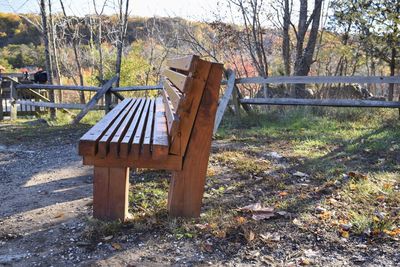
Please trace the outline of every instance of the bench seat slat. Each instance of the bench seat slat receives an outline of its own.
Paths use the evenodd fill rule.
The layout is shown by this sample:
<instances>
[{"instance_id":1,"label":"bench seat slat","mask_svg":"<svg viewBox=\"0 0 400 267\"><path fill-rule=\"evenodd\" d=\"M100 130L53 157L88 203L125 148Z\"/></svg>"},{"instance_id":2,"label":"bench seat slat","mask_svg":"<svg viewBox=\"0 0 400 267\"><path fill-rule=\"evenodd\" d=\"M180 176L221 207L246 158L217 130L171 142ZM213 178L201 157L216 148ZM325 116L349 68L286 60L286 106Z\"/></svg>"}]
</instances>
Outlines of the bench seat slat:
<instances>
[{"instance_id":1,"label":"bench seat slat","mask_svg":"<svg viewBox=\"0 0 400 267\"><path fill-rule=\"evenodd\" d=\"M140 99L134 99L136 98L132 99L133 103L133 105L130 110L128 114L123 121L117 131L114 135L110 143L110 152L108 153L114 157L118 157L119 155L120 148L120 144L125 134L128 129L130 124L133 119L140 101Z\"/></svg>"},{"instance_id":2,"label":"bench seat slat","mask_svg":"<svg viewBox=\"0 0 400 267\"><path fill-rule=\"evenodd\" d=\"M154 119L153 137L152 154L152 158L156 160L162 158L168 157L168 149L169 145L167 127L167 123L165 115L165 106L161 97L157 97L156 101Z\"/></svg>"},{"instance_id":3,"label":"bench seat slat","mask_svg":"<svg viewBox=\"0 0 400 267\"><path fill-rule=\"evenodd\" d=\"M145 102L146 99L142 98L139 99L140 103L136 111L133 119L120 144L120 148L119 155L122 158L127 158L129 153L129 151L131 148L130 146L133 138L134 138L135 131L139 122L140 118L141 117Z\"/></svg>"},{"instance_id":4,"label":"bench seat slat","mask_svg":"<svg viewBox=\"0 0 400 267\"><path fill-rule=\"evenodd\" d=\"M141 143L143 140L147 117L149 114L148 110L150 105L151 99L146 99L146 101L137 129L136 129L134 137L132 141L131 147L130 156L133 156L134 159L138 159L140 154L140 147Z\"/></svg>"},{"instance_id":5,"label":"bench seat slat","mask_svg":"<svg viewBox=\"0 0 400 267\"><path fill-rule=\"evenodd\" d=\"M97 155L99 157L106 157L109 151L110 143L110 142L114 136L114 135L118 130L126 117L128 114L133 105L136 101L132 100L122 111L118 117L104 134L101 138L98 144L98 148Z\"/></svg>"},{"instance_id":6,"label":"bench seat slat","mask_svg":"<svg viewBox=\"0 0 400 267\"><path fill-rule=\"evenodd\" d=\"M147 118L145 131L141 153L141 157L145 159L151 159L151 150L152 150L151 146L152 142L152 138L154 122L155 101L154 97L150 102L149 109L149 113Z\"/></svg>"},{"instance_id":7,"label":"bench seat slat","mask_svg":"<svg viewBox=\"0 0 400 267\"><path fill-rule=\"evenodd\" d=\"M117 118L121 112L131 101L131 99L125 99L107 114L98 122L87 132L81 137L79 144L79 155L88 155L95 156L97 149L97 143L103 135Z\"/></svg>"}]
</instances>

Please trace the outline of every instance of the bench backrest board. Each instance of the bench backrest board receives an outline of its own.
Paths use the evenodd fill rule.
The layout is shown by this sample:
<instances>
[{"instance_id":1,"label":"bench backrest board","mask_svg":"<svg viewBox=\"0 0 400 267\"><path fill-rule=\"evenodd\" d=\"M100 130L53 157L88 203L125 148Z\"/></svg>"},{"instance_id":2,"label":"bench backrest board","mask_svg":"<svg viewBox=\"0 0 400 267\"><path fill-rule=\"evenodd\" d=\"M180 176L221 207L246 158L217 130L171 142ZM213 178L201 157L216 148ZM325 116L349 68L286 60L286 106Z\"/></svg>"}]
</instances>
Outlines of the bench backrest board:
<instances>
[{"instance_id":1,"label":"bench backrest board","mask_svg":"<svg viewBox=\"0 0 400 267\"><path fill-rule=\"evenodd\" d=\"M200 103L207 81L210 70L213 63L202 60L197 56L190 56L173 59L167 61L167 68L164 72L164 89L162 90L163 100L165 107L169 137L170 148L168 153L176 155L184 156Z\"/></svg>"}]
</instances>

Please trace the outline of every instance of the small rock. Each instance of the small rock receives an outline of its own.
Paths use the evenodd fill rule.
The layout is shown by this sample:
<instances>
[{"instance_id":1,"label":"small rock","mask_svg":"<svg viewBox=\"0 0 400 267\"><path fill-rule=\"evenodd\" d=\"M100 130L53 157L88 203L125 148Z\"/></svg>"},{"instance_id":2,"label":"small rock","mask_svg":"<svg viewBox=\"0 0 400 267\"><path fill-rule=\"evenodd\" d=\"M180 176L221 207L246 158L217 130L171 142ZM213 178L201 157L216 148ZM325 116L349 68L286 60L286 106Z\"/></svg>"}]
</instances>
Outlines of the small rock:
<instances>
[{"instance_id":1,"label":"small rock","mask_svg":"<svg viewBox=\"0 0 400 267\"><path fill-rule=\"evenodd\" d=\"M267 156L275 159L281 159L284 157L278 153L274 151L271 152L267 153Z\"/></svg>"},{"instance_id":2,"label":"small rock","mask_svg":"<svg viewBox=\"0 0 400 267\"><path fill-rule=\"evenodd\" d=\"M348 231L352 228L352 224L350 223L346 224L342 224L339 226L343 229L341 230Z\"/></svg>"},{"instance_id":3,"label":"small rock","mask_svg":"<svg viewBox=\"0 0 400 267\"><path fill-rule=\"evenodd\" d=\"M302 177L308 177L308 174L298 171L297 170L294 174L293 172L293 176Z\"/></svg>"},{"instance_id":4,"label":"small rock","mask_svg":"<svg viewBox=\"0 0 400 267\"><path fill-rule=\"evenodd\" d=\"M326 212L326 209L320 206L317 206L315 210L316 210L317 213L322 213Z\"/></svg>"}]
</instances>

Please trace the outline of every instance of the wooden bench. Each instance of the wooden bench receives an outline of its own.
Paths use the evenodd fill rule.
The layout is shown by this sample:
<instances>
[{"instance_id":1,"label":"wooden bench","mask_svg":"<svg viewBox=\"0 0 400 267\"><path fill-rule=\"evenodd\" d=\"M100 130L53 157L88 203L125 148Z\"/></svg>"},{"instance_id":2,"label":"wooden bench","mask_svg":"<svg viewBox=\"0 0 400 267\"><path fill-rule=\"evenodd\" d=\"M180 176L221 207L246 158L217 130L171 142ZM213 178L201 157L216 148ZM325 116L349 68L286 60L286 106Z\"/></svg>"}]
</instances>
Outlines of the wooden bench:
<instances>
[{"instance_id":1,"label":"wooden bench","mask_svg":"<svg viewBox=\"0 0 400 267\"><path fill-rule=\"evenodd\" d=\"M83 158L83 165L94 165L93 214L95 218L107 220L127 220L128 214L129 168L145 168L167 170L172 171L172 179L170 185L168 197L168 209L171 216L190 217L199 217L211 144L212 134L219 95L219 90L223 68L222 64L214 63L202 60L197 56L191 56L166 61L168 68L164 73L164 85L159 98L137 98L125 99L114 108L85 134L81 138L79 142L79 153Z\"/></svg>"}]
</instances>

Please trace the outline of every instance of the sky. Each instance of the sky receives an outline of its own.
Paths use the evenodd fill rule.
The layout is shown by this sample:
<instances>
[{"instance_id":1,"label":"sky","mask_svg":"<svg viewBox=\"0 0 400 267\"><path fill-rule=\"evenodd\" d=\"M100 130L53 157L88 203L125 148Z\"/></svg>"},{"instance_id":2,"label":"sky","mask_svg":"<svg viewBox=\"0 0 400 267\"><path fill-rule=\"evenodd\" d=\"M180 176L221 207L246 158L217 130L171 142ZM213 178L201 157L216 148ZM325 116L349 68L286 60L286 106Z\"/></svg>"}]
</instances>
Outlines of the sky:
<instances>
[{"instance_id":1,"label":"sky","mask_svg":"<svg viewBox=\"0 0 400 267\"><path fill-rule=\"evenodd\" d=\"M131 15L134 16L148 17L155 16L166 16L173 17L177 16L193 20L213 19L212 11L219 10L218 1L216 0L143 0L130 0L131 10ZM18 12L23 13L38 12L39 10L38 0L0 0L0 12ZM63 0L68 14L81 15L93 13L93 0ZM60 11L59 0L52 0L54 12ZM108 14L115 13L115 7L109 4L105 11ZM99 7L103 4L104 0L94 0ZM108 2L117 2L108 0Z\"/></svg>"}]
</instances>

